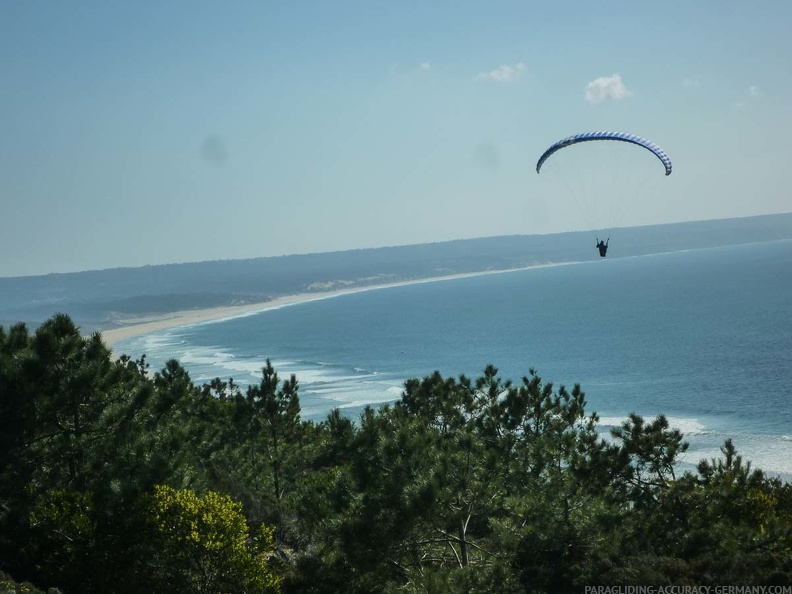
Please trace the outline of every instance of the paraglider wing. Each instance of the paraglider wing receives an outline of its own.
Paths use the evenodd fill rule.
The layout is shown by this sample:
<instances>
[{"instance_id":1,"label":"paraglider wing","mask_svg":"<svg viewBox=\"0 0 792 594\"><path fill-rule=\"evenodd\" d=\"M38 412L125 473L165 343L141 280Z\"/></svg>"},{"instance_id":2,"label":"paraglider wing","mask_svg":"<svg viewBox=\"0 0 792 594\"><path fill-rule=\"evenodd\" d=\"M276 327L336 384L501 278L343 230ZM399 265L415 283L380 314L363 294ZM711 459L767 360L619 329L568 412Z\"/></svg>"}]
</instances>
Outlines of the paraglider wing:
<instances>
[{"instance_id":1,"label":"paraglider wing","mask_svg":"<svg viewBox=\"0 0 792 594\"><path fill-rule=\"evenodd\" d=\"M672 170L672 164L670 159L666 153L655 144L645 139L631 134L616 132L589 132L568 137L557 142L547 149L538 160L536 168L538 174L544 162L553 154L561 149L576 143L597 140L605 140L618 141L630 143L643 147L653 153L662 163L665 169L665 176L670 175Z\"/></svg>"}]
</instances>

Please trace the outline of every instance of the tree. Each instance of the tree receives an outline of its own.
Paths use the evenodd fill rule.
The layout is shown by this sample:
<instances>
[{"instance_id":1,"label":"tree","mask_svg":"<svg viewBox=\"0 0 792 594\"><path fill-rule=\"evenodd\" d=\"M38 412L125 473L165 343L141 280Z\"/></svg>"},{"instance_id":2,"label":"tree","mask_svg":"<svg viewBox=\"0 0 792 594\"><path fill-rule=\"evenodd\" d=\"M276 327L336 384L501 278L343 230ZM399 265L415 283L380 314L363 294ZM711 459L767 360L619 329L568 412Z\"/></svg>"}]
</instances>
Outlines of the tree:
<instances>
[{"instance_id":1,"label":"tree","mask_svg":"<svg viewBox=\"0 0 792 594\"><path fill-rule=\"evenodd\" d=\"M233 468L228 481L240 486L244 496L251 504L255 521L264 521L277 526L276 538L281 541L285 538L286 516L284 500L293 489L300 469L304 467L304 459L300 454L303 436L306 430L300 419L299 385L294 375L282 383L268 358L262 370L262 378L260 384L249 386L245 395L237 394L230 400L232 431L222 457L226 467L230 463Z\"/></svg>"},{"instance_id":2,"label":"tree","mask_svg":"<svg viewBox=\"0 0 792 594\"><path fill-rule=\"evenodd\" d=\"M112 383L110 353L97 333L84 338L67 314L56 314L30 335L24 325L14 326L9 333L0 332L0 417L7 433L3 438L4 446L0 455L0 502L4 513L0 513L0 554L10 560L9 569L33 575L36 571L34 562L18 544L31 540L29 520L31 509L48 491L59 489L77 493L85 493L92 478L95 447L105 436L100 425Z\"/></svg>"},{"instance_id":3,"label":"tree","mask_svg":"<svg viewBox=\"0 0 792 594\"><path fill-rule=\"evenodd\" d=\"M272 529L261 527L256 537L251 539L247 522L243 514L242 506L227 496L210 491L201 497L189 490L179 490L161 485L156 487L149 511L151 522L159 543L157 563L161 582L167 585L168 591L186 591L209 594L229 591L267 593L279 591L280 580L272 571L268 564L268 559L274 547Z\"/></svg>"},{"instance_id":4,"label":"tree","mask_svg":"<svg viewBox=\"0 0 792 594\"><path fill-rule=\"evenodd\" d=\"M84 339L69 317L64 314L57 314L37 329L31 343L31 356L26 359L24 373L28 379L27 386L31 389L25 397L34 399L36 410L36 434L29 442L29 463L36 467L31 487L43 491L54 485L65 484L76 490L84 488L87 477L87 453L97 439L101 438L98 423L106 403L108 374L111 368L110 353L97 332Z\"/></svg>"}]
</instances>

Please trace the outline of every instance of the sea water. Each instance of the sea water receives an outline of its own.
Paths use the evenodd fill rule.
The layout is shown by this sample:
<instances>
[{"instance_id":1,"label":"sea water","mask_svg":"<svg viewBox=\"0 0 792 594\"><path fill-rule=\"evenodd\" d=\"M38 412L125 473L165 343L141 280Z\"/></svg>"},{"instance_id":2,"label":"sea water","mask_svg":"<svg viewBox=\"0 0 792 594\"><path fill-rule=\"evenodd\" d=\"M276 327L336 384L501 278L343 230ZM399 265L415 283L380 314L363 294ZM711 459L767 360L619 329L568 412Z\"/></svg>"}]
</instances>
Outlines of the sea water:
<instances>
[{"instance_id":1,"label":"sea water","mask_svg":"<svg viewBox=\"0 0 792 594\"><path fill-rule=\"evenodd\" d=\"M599 413L603 434L633 412L650 419L664 413L691 445L684 461L688 470L701 459L719 456L724 439L732 438L743 458L769 473L792 479L792 240L621 258L616 243L608 259L377 289L295 304L248 316L163 331L121 342L113 350L137 357L145 353L154 370L177 358L197 382L231 377L241 385L258 382L265 359L270 358L281 378L297 375L303 418L321 421L334 407L355 418L364 407L398 400L406 378L423 377L438 369L445 376L478 376L487 364L495 364L502 378L518 383L533 367L545 381L569 387L578 382L587 395L588 411Z\"/></svg>"}]
</instances>

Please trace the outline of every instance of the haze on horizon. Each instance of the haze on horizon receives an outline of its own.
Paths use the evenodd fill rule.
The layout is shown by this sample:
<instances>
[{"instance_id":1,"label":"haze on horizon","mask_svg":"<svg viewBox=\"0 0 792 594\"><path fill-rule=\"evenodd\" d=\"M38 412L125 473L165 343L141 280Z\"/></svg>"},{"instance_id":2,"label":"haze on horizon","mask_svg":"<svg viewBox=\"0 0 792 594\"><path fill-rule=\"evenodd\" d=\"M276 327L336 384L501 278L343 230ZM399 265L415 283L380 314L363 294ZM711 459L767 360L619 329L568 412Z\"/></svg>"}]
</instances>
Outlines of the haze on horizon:
<instances>
[{"instance_id":1,"label":"haze on horizon","mask_svg":"<svg viewBox=\"0 0 792 594\"><path fill-rule=\"evenodd\" d=\"M578 231L570 204L553 200L558 184L540 183L533 167L542 150L560 138L582 131L616 129L653 139L674 159L674 171L659 191L631 211L625 226L791 212L792 60L792 2L771 0L760 5L737 0L649 3L574 0L564 3L460 1L406 4L362 1L280 3L246 0L222 5L201 1L115 3L87 0L77 3L4 2L0 4L0 215L0 277L165 263L242 258L421 243L499 235Z\"/></svg>"}]
</instances>

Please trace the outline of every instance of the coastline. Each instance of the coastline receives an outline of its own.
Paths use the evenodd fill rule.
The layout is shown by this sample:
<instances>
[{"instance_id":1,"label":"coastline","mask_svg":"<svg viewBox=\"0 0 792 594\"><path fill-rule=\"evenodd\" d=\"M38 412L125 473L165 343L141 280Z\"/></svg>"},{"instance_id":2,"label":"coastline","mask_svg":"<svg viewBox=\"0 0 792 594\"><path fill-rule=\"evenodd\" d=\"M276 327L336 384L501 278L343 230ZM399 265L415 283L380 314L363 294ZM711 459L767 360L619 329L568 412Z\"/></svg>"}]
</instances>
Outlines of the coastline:
<instances>
[{"instance_id":1,"label":"coastline","mask_svg":"<svg viewBox=\"0 0 792 594\"><path fill-rule=\"evenodd\" d=\"M112 349L119 342L154 332L204 323L230 319L252 315L286 306L362 292L411 285L460 279L495 274L500 274L553 266L576 264L579 262L562 262L556 263L539 264L510 269L492 270L423 278L380 284L350 287L328 291L320 291L281 296L267 301L242 305L190 310L182 310L159 315L131 319L128 324L99 331L106 345Z\"/></svg>"}]
</instances>

